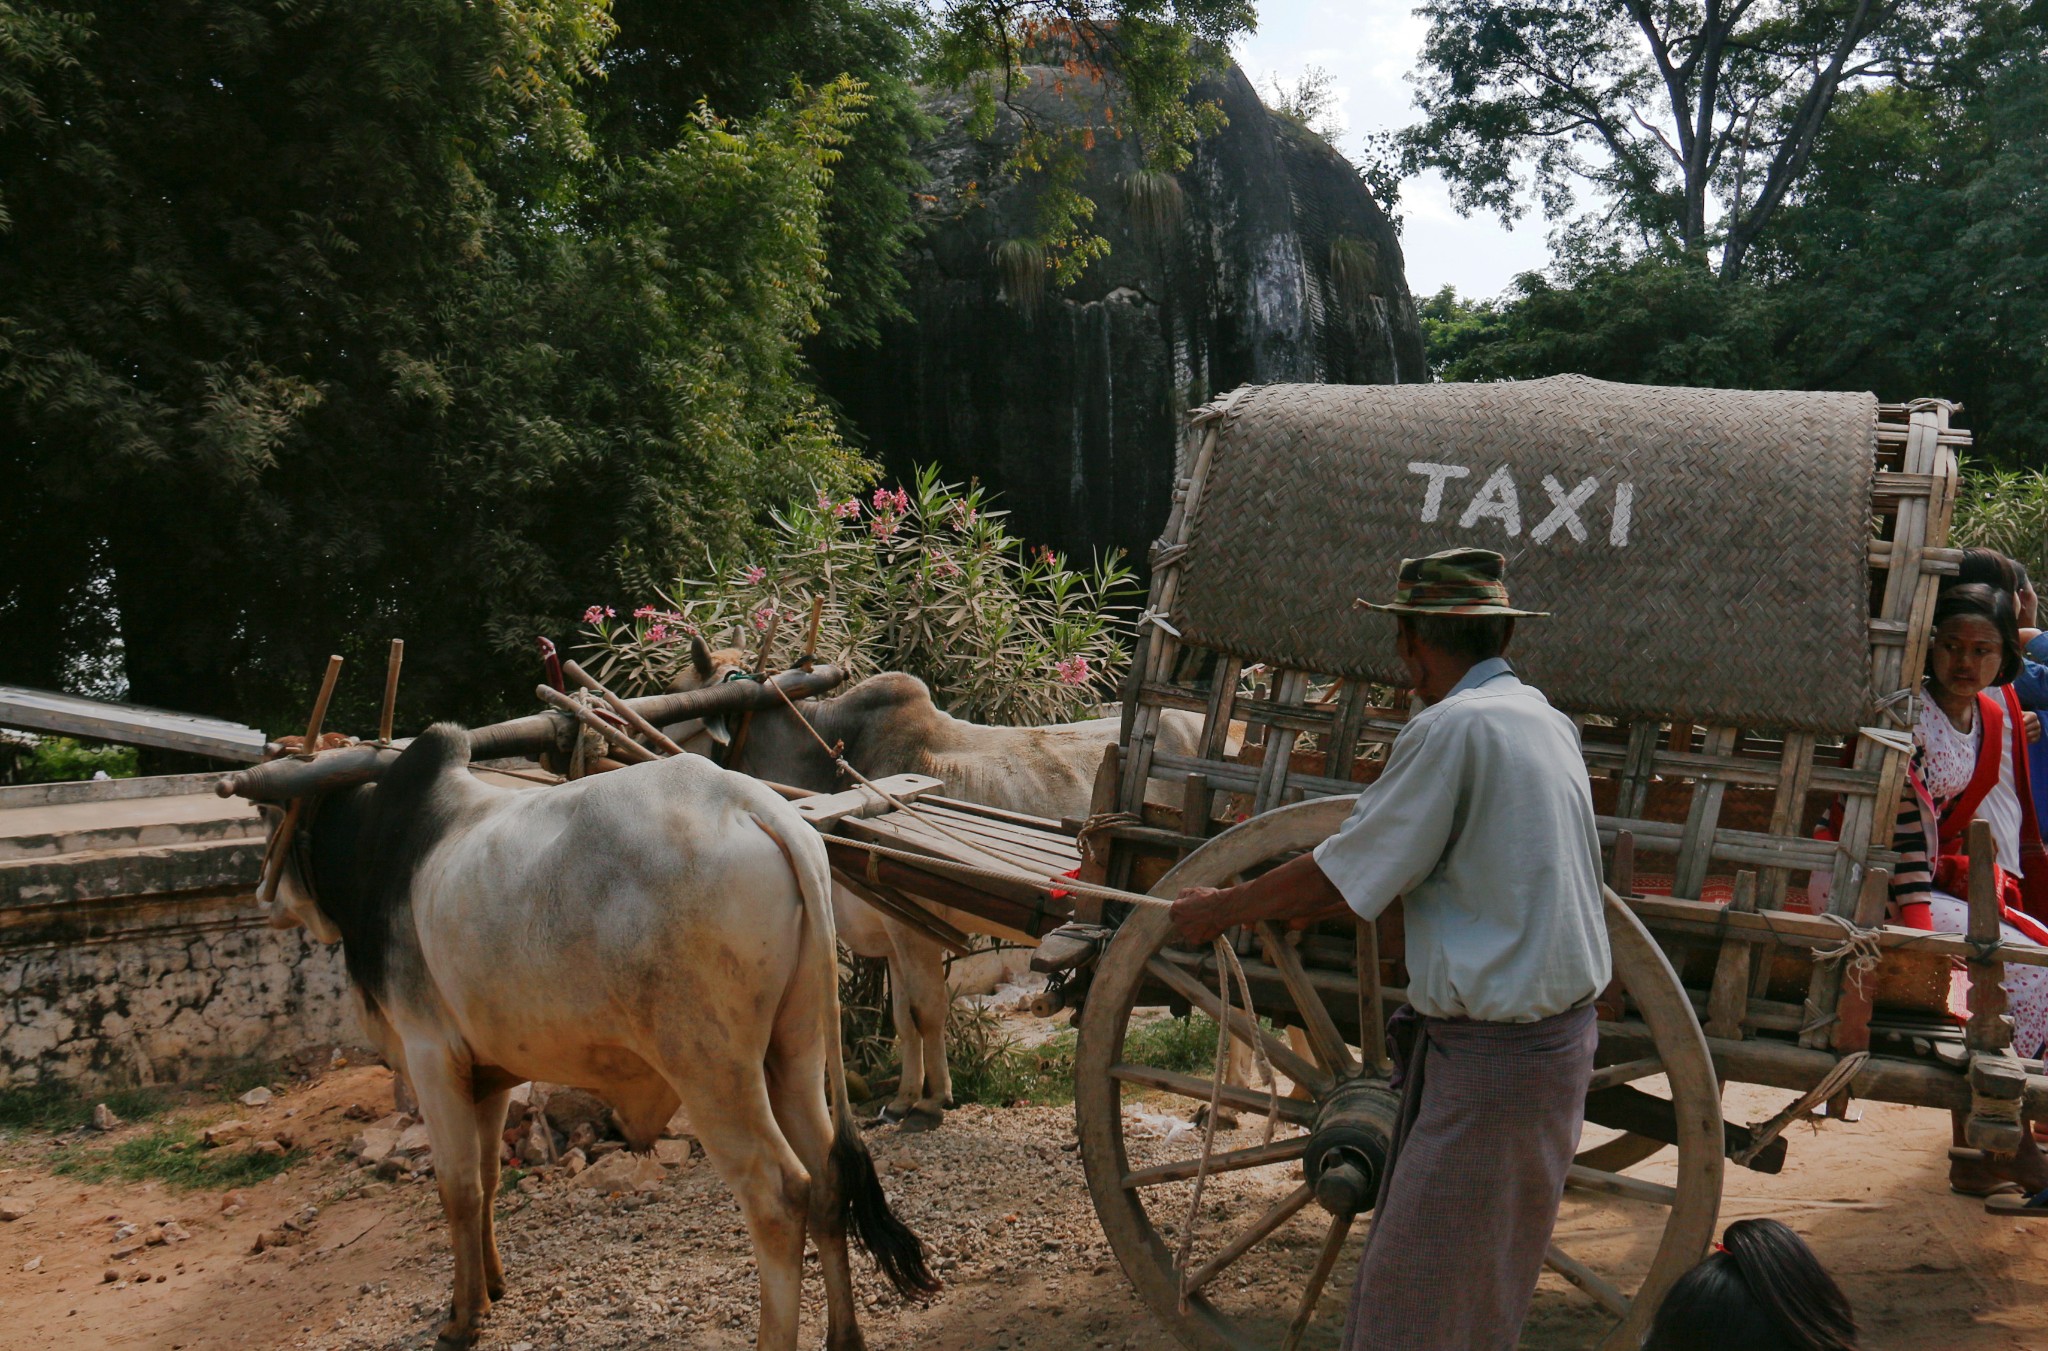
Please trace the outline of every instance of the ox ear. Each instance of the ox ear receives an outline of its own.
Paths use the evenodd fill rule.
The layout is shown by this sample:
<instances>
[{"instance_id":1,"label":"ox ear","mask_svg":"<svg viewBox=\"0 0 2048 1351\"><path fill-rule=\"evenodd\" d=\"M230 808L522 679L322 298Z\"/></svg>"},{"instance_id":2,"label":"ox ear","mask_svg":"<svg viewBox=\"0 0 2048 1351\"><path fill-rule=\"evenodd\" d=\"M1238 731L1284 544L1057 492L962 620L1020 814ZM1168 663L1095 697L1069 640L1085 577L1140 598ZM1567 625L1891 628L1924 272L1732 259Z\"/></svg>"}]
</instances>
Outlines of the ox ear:
<instances>
[{"instance_id":1,"label":"ox ear","mask_svg":"<svg viewBox=\"0 0 2048 1351\"><path fill-rule=\"evenodd\" d=\"M662 728L663 733L689 753L708 759L714 757L714 742L721 745L729 744L729 738L723 718L715 719L716 727L700 718L692 718Z\"/></svg>"},{"instance_id":2,"label":"ox ear","mask_svg":"<svg viewBox=\"0 0 2048 1351\"><path fill-rule=\"evenodd\" d=\"M337 926L319 907L301 874L295 855L287 855L266 917L269 927L284 929L301 926L318 941L331 945L341 942L342 935ZM266 838L273 837L284 815L284 808L276 804L262 803L257 805L266 825Z\"/></svg>"},{"instance_id":3,"label":"ox ear","mask_svg":"<svg viewBox=\"0 0 2048 1351\"><path fill-rule=\"evenodd\" d=\"M707 682L713 677L714 665L711 652L701 635L692 634L690 654L691 662L700 680Z\"/></svg>"}]
</instances>

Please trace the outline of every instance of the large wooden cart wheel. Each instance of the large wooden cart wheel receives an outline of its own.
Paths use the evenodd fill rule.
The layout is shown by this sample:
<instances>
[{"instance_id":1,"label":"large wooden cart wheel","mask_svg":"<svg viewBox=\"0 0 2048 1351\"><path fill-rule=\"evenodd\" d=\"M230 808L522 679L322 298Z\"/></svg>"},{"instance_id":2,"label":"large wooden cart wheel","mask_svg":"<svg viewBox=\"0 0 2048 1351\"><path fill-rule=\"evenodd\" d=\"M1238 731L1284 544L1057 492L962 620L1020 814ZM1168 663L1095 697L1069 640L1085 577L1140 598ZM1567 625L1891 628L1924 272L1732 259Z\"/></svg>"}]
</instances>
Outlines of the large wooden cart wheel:
<instances>
[{"instance_id":1,"label":"large wooden cart wheel","mask_svg":"<svg viewBox=\"0 0 2048 1351\"><path fill-rule=\"evenodd\" d=\"M1330 925L1298 939L1263 925L1240 946L1261 1020L1256 1029L1233 1003L1232 1029L1259 1037L1276 1069L1297 1087L1280 1101L1271 1145L1260 1143L1269 1096L1263 1086L1222 1088L1221 1102L1241 1118L1240 1130L1216 1138L1189 1268L1193 1292L1183 1313L1173 1257L1186 1227L1202 1132L1181 1127L1211 1100L1211 1065L1170 1036L1131 1032L1138 1005L1185 1001L1193 1024L1219 1016L1213 953L1174 946L1167 912L1147 906L1126 918L1098 965L1082 1014L1076 1065L1076 1108L1085 1171L1101 1225L1127 1276L1162 1324L1197 1351L1335 1346L1398 1103L1376 1067L1364 1066L1358 1047L1377 1041L1386 1011L1361 994L1359 940ZM1604 1228L1623 1234L1621 1259L1601 1267L1574 1259L1563 1224L1546 1263L1592 1299L1583 1344L1634 1351L1663 1293L1706 1252L1716 1224L1723 1163L1718 1083L1695 1015L1668 961L1632 913L1610 895L1608 918L1616 975L1629 993L1629 1017L1646 1023L1660 1063L1638 1059L1609 1073L1617 1081L1661 1074L1669 1081L1678 1156L1675 1186L1620 1173L1664 1144L1627 1133L1581 1155L1566 1199L1594 1195L1630 1212ZM1313 846L1342 824L1353 799L1316 799L1265 813L1214 838L1177 865L1153 890L1162 897L1195 885L1220 885Z\"/></svg>"}]
</instances>

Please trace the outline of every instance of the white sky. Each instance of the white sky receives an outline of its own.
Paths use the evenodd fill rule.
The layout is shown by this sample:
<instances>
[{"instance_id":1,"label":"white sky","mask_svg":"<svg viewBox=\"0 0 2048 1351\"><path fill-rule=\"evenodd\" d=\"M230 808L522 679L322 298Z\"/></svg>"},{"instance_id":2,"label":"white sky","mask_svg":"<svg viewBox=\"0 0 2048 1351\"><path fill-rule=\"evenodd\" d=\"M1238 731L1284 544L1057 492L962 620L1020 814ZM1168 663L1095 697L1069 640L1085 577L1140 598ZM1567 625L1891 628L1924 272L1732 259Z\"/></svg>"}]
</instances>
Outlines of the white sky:
<instances>
[{"instance_id":1,"label":"white sky","mask_svg":"<svg viewBox=\"0 0 2048 1351\"><path fill-rule=\"evenodd\" d=\"M1421 47L1426 24L1412 13L1415 0L1260 0L1258 31L1235 49L1238 62L1263 92L1274 74L1290 85L1310 65L1328 71L1346 130L1338 140L1339 149L1354 156L1365 132L1397 129L1419 120L1409 76ZM1445 183L1433 173L1404 183L1398 210L1403 219L1402 245L1410 289L1419 300L1449 283L1462 295L1478 299L1499 294L1517 274L1547 265L1546 225L1538 215L1524 216L1510 232L1493 215L1460 216L1451 206Z\"/></svg>"}]
</instances>

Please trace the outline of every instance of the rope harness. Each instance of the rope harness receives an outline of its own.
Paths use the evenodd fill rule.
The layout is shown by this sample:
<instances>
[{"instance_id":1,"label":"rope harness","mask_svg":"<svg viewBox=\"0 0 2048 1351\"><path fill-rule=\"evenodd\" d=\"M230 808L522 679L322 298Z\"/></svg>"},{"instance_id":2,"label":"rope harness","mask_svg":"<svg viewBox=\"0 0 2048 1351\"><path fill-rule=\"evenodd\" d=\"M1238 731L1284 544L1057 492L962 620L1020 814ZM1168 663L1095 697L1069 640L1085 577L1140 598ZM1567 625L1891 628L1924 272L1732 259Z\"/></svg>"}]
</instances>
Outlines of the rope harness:
<instances>
[{"instance_id":1,"label":"rope harness","mask_svg":"<svg viewBox=\"0 0 2048 1351\"><path fill-rule=\"evenodd\" d=\"M1199 1208L1211 1158L1230 1041L1231 985L1234 978L1242 997L1246 1015L1255 1033L1250 1039L1260 1077L1270 1092L1262 1145L1271 1145L1277 1111L1278 1081L1261 1038L1257 1036L1256 1016L1247 976L1232 946L1221 934L1212 941L1219 968L1218 986L1219 1006L1217 1048L1212 1073L1212 1088L1203 1125L1203 1139L1182 1239L1174 1259L1179 1311L1184 1316L1188 1311L1191 1292L1189 1263L1199 1218Z\"/></svg>"}]
</instances>

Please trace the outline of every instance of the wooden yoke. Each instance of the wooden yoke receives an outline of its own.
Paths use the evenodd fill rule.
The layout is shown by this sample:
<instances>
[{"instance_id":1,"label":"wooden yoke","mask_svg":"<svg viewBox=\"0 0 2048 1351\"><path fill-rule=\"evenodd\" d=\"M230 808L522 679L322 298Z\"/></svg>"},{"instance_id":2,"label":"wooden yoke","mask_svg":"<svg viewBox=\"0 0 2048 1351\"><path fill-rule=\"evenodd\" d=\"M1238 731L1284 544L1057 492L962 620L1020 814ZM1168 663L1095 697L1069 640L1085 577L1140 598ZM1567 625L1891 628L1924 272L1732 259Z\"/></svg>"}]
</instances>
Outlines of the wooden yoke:
<instances>
[{"instance_id":1,"label":"wooden yoke","mask_svg":"<svg viewBox=\"0 0 2048 1351\"><path fill-rule=\"evenodd\" d=\"M1968 940L1979 955L1967 960L1969 1018L1964 1031L1970 1058L1971 1113L1964 1129L1967 1144L2004 1157L2015 1153L2021 1141L2026 1072L2011 1050L2013 1025L2003 984L2004 964L1996 955L2002 926L1995 867L1995 846L1989 824L1981 819L1970 822L1967 839L1970 864L1968 884Z\"/></svg>"}]
</instances>

